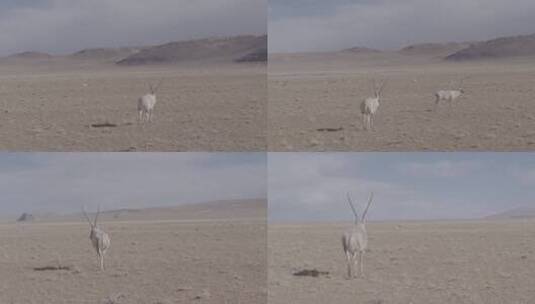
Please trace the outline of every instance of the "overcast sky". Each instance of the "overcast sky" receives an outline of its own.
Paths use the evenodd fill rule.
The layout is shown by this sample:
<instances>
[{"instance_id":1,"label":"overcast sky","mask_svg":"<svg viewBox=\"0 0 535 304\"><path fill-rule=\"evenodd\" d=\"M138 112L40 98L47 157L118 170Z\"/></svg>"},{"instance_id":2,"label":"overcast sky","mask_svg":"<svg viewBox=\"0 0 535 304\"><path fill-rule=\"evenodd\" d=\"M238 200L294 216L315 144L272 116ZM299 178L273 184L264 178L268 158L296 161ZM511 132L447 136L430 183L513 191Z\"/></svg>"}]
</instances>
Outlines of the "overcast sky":
<instances>
[{"instance_id":1,"label":"overcast sky","mask_svg":"<svg viewBox=\"0 0 535 304\"><path fill-rule=\"evenodd\" d=\"M346 195L348 190L362 210L370 191L375 191L375 200L369 212L370 220L421 219L450 219L479 218L519 207L535 207L535 153L352 153L270 153L268 157L269 213L270 221L352 220L352 214L347 204Z\"/></svg>"},{"instance_id":2,"label":"overcast sky","mask_svg":"<svg viewBox=\"0 0 535 304\"><path fill-rule=\"evenodd\" d=\"M432 42L486 40L501 36L535 33L535 0L515 0L511 1L499 0L334 0L330 1L318 0L271 0L269 5L269 47L271 52L290 52L338 50L355 46L363 46L382 49L399 48L413 43Z\"/></svg>"},{"instance_id":3,"label":"overcast sky","mask_svg":"<svg viewBox=\"0 0 535 304\"><path fill-rule=\"evenodd\" d=\"M219 200L257 198L266 198L266 156L262 153L123 153L0 153L0 217L17 216L23 212L38 213L46 212L65 213L78 212L83 203L92 211L99 203L105 209L165 206Z\"/></svg>"},{"instance_id":4,"label":"overcast sky","mask_svg":"<svg viewBox=\"0 0 535 304\"><path fill-rule=\"evenodd\" d=\"M267 30L266 18L267 12L267 2L262 0L94 0L0 0L0 56L25 51L37 51L53 53L66 53L88 48L111 46L134 46L163 43L173 41L214 36L225 36L241 34L265 34Z\"/></svg>"}]
</instances>

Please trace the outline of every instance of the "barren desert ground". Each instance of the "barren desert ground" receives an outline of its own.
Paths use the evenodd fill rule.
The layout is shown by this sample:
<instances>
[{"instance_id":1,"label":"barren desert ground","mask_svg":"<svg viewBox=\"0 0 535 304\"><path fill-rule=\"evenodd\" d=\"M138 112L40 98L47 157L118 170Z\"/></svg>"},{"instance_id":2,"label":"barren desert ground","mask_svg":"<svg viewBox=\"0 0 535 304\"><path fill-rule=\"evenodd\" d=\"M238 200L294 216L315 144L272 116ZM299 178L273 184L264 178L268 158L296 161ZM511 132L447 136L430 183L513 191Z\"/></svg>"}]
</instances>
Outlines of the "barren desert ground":
<instances>
[{"instance_id":1,"label":"barren desert ground","mask_svg":"<svg viewBox=\"0 0 535 304\"><path fill-rule=\"evenodd\" d=\"M45 304L70 303L137 303L141 304L202 303L265 303L267 295L266 286L266 223L260 218L228 218L205 220L201 218L189 220L128 220L124 218L113 219L104 215L100 226L110 234L111 244L105 262L107 269L99 272L96 255L89 241L89 225L85 222L62 222L4 223L0 225L0 303L41 303ZM62 270L35 270L42 267L67 267ZM259 209L256 214L264 212Z\"/></svg>"},{"instance_id":2,"label":"barren desert ground","mask_svg":"<svg viewBox=\"0 0 535 304\"><path fill-rule=\"evenodd\" d=\"M346 279L346 266L341 244L341 234L352 224L280 224L270 225L268 234L269 246L269 303L278 304L346 303L379 304L479 303L483 304L520 303L532 303L535 298L535 285L533 275L535 271L535 244L533 240L535 221L510 220L504 221L420 222L392 223L368 223L369 249L365 256L365 277L351 280ZM306 269L313 269L329 272L327 276L311 277L296 277L292 273Z\"/></svg>"},{"instance_id":3,"label":"barren desert ground","mask_svg":"<svg viewBox=\"0 0 535 304\"><path fill-rule=\"evenodd\" d=\"M266 96L266 64L210 64L199 67L194 65L161 67L150 66L134 67L119 67L112 64L56 62L52 63L26 62L0 63L0 142L0 150L35 151L239 151L256 151L265 150ZM162 84L157 94L158 101L154 110L154 121L142 126L137 123L137 101L139 97L149 92L149 84L156 84L162 79Z\"/></svg>"},{"instance_id":4,"label":"barren desert ground","mask_svg":"<svg viewBox=\"0 0 535 304\"><path fill-rule=\"evenodd\" d=\"M506 59L495 61L446 62L440 59L416 55L404 55L397 53L363 54L328 53L324 54L307 54L274 55L270 56L269 71L268 139L270 151L323 151L327 150L344 151L421 151L486 150L501 151L532 150L535 146L535 65L533 59ZM373 96L371 79L387 82L375 121L375 131L368 132L363 129L360 105L365 98ZM433 110L436 90L458 89L460 81L463 77L468 77L464 82L465 95L454 102L451 108L445 103L439 105L437 111Z\"/></svg>"}]
</instances>

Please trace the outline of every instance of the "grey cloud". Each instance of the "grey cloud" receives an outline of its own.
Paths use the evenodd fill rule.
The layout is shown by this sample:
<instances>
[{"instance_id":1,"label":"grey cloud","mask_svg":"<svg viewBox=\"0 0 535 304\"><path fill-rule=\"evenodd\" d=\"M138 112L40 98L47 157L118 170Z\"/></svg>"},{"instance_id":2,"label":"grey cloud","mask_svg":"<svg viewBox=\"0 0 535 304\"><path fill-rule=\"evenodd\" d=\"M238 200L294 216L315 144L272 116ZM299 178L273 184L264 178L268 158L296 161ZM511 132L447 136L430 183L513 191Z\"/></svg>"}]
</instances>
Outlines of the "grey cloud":
<instances>
[{"instance_id":1,"label":"grey cloud","mask_svg":"<svg viewBox=\"0 0 535 304\"><path fill-rule=\"evenodd\" d=\"M520 0L512 2L497 0L408 0L404 1L389 0L373 2L359 2L348 5L345 0L341 6L337 0L330 3L337 8L333 12L324 15L296 16L288 16L279 19L274 18L269 26L270 52L319 51L335 50L355 46L364 46L385 49L398 48L408 44L430 42L485 40L500 36L535 33L535 2L528 0Z\"/></svg>"},{"instance_id":2,"label":"grey cloud","mask_svg":"<svg viewBox=\"0 0 535 304\"><path fill-rule=\"evenodd\" d=\"M0 173L0 190L3 194L0 203L0 213L16 214L27 211L32 212L61 212L65 213L77 211L81 204L91 205L102 204L104 208L143 207L173 205L218 200L253 198L266 198L266 178L265 159L262 154L220 153L182 153L96 154L79 154L61 153L59 154L38 154L30 158L38 165L22 165L20 171L11 167L9 171Z\"/></svg>"},{"instance_id":3,"label":"grey cloud","mask_svg":"<svg viewBox=\"0 0 535 304\"><path fill-rule=\"evenodd\" d=\"M198 0L194 1L180 0L102 0L87 1L75 0L47 0L31 6L27 4L8 8L0 12L0 55L24 51L37 51L57 53L65 53L91 47L122 46L132 46L162 43L171 41L218 36L224 36L242 34L262 34L266 32L266 18L267 10L265 0Z\"/></svg>"}]
</instances>

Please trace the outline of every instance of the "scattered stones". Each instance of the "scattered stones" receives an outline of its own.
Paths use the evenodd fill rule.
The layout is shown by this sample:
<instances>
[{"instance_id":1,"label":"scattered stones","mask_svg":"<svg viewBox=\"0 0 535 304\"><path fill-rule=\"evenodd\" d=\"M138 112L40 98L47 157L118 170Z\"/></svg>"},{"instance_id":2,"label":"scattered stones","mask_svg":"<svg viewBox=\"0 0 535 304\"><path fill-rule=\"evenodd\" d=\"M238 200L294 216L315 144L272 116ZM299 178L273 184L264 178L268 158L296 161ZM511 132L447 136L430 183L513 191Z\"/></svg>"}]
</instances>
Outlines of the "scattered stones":
<instances>
[{"instance_id":1,"label":"scattered stones","mask_svg":"<svg viewBox=\"0 0 535 304\"><path fill-rule=\"evenodd\" d=\"M113 123L105 122L103 123L97 123L91 124L91 127L96 128L104 128L117 127L118 125Z\"/></svg>"},{"instance_id":2,"label":"scattered stones","mask_svg":"<svg viewBox=\"0 0 535 304\"><path fill-rule=\"evenodd\" d=\"M68 270L66 271L71 270L71 267L69 266L63 266L59 265L61 266L53 266L35 267L32 269L35 271L51 271Z\"/></svg>"},{"instance_id":3,"label":"scattered stones","mask_svg":"<svg viewBox=\"0 0 535 304\"><path fill-rule=\"evenodd\" d=\"M308 276L312 277L327 276L329 275L329 272L325 271L320 271L316 269L306 269L293 273L294 276Z\"/></svg>"},{"instance_id":4,"label":"scattered stones","mask_svg":"<svg viewBox=\"0 0 535 304\"><path fill-rule=\"evenodd\" d=\"M210 292L206 289L203 289L201 293L197 295L192 299L196 300L207 299L211 297L211 296Z\"/></svg>"}]
</instances>

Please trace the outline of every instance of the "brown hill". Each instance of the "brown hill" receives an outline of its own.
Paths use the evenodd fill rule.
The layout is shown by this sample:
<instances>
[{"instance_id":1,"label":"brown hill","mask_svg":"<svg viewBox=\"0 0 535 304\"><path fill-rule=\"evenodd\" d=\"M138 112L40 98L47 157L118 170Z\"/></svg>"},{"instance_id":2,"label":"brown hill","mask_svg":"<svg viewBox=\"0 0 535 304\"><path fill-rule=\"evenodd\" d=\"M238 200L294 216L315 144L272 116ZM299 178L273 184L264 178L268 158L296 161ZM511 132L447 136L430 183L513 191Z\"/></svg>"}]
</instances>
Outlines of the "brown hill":
<instances>
[{"instance_id":1,"label":"brown hill","mask_svg":"<svg viewBox=\"0 0 535 304\"><path fill-rule=\"evenodd\" d=\"M265 48L262 47L242 57L235 60L237 62L267 62L268 58L268 52L267 47Z\"/></svg>"},{"instance_id":2,"label":"brown hill","mask_svg":"<svg viewBox=\"0 0 535 304\"><path fill-rule=\"evenodd\" d=\"M354 48L350 48L342 50L342 52L346 53L363 54L379 53L381 52L380 50L364 47L352 47Z\"/></svg>"},{"instance_id":3,"label":"brown hill","mask_svg":"<svg viewBox=\"0 0 535 304\"><path fill-rule=\"evenodd\" d=\"M26 52L23 52L14 54L7 56L7 58L12 59L48 59L53 58L53 56L49 54L41 52L37 52L30 51Z\"/></svg>"},{"instance_id":4,"label":"brown hill","mask_svg":"<svg viewBox=\"0 0 535 304\"><path fill-rule=\"evenodd\" d=\"M535 207L519 207L521 208L517 208L499 213L487 217L484 219L524 219L535 218Z\"/></svg>"},{"instance_id":5,"label":"brown hill","mask_svg":"<svg viewBox=\"0 0 535 304\"><path fill-rule=\"evenodd\" d=\"M267 35L262 36L239 36L224 38L214 38L177 42L173 42L144 49L117 62L117 64L122 65L165 64L202 61L203 62L234 62L267 61Z\"/></svg>"},{"instance_id":6,"label":"brown hill","mask_svg":"<svg viewBox=\"0 0 535 304\"><path fill-rule=\"evenodd\" d=\"M487 41L476 43L471 46L445 57L446 60L455 61L471 60L514 57L535 55L535 34L530 35L515 36L507 37L503 37Z\"/></svg>"},{"instance_id":7,"label":"brown hill","mask_svg":"<svg viewBox=\"0 0 535 304\"><path fill-rule=\"evenodd\" d=\"M73 59L94 60L107 60L115 62L116 61L121 60L131 55L138 53L142 48L126 47L119 48L100 48L84 49L68 56Z\"/></svg>"},{"instance_id":8,"label":"brown hill","mask_svg":"<svg viewBox=\"0 0 535 304\"><path fill-rule=\"evenodd\" d=\"M439 56L443 57L459 51L468 47L472 44L468 42L456 43L458 42L451 42L449 43L426 43L410 45L399 50L399 53L406 55L428 55Z\"/></svg>"},{"instance_id":9,"label":"brown hill","mask_svg":"<svg viewBox=\"0 0 535 304\"><path fill-rule=\"evenodd\" d=\"M98 220L106 221L110 220L115 221L126 221L137 220L141 221L162 220L204 220L227 219L250 219L254 218L259 219L266 218L267 214L267 204L265 199L250 199L244 200L217 201L201 203L186 204L174 206L145 208L137 208L110 210L102 211ZM73 214L62 215L52 214L40 214L38 218L38 222L68 222L79 221L85 218L80 212ZM94 213L89 215L93 217Z\"/></svg>"},{"instance_id":10,"label":"brown hill","mask_svg":"<svg viewBox=\"0 0 535 304\"><path fill-rule=\"evenodd\" d=\"M174 219L187 220L233 219L248 218L261 218L266 217L266 210L267 206L265 200L256 199L258 200L246 200L218 201L192 204L188 204L170 207L159 207L140 209L131 209L111 210L102 213L102 218L126 220Z\"/></svg>"}]
</instances>

